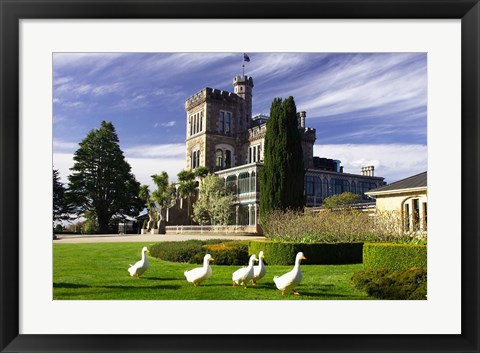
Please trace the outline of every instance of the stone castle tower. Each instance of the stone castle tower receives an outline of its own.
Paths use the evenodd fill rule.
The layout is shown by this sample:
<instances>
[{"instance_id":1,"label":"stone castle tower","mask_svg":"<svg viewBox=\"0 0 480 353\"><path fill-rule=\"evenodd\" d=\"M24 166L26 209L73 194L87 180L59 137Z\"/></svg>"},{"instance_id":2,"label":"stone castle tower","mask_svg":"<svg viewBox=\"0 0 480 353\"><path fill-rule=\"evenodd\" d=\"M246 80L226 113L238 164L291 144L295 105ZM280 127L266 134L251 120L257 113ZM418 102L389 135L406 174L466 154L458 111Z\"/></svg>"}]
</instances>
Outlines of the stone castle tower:
<instances>
[{"instance_id":1,"label":"stone castle tower","mask_svg":"<svg viewBox=\"0 0 480 353\"><path fill-rule=\"evenodd\" d=\"M245 149L243 146L242 137L250 126L252 111L252 101L253 79L248 76L236 76L233 81L234 93L210 88L206 88L187 99L185 105L185 109L187 113L186 140L186 168L195 168L199 166L205 166L212 171L226 169L246 163Z\"/></svg>"},{"instance_id":2,"label":"stone castle tower","mask_svg":"<svg viewBox=\"0 0 480 353\"><path fill-rule=\"evenodd\" d=\"M185 109L187 114L186 135L186 169L193 169L199 166L205 166L212 172L218 171L247 164L263 162L263 150L267 116L259 115L252 117L252 100L254 83L252 77L244 75L233 78L234 93L216 89L206 88L187 99L185 103ZM313 167L313 148L316 138L316 130L305 127L306 112L298 112L299 130L302 136L302 145L305 168Z\"/></svg>"}]
</instances>

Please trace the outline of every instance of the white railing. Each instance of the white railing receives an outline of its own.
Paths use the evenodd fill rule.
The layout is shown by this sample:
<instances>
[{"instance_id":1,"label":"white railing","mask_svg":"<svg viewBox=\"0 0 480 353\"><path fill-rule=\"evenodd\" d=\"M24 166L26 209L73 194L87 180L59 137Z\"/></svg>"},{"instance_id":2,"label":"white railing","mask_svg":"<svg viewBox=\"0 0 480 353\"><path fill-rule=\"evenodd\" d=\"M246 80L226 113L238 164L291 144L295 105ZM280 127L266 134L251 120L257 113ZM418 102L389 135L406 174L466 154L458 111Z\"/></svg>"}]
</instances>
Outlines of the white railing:
<instances>
[{"instance_id":1,"label":"white railing","mask_svg":"<svg viewBox=\"0 0 480 353\"><path fill-rule=\"evenodd\" d=\"M166 233L184 234L191 233L201 233L199 234L208 233L256 233L256 226L244 226L240 225L224 226L198 225L193 226L187 225L180 225L176 226L166 226Z\"/></svg>"}]
</instances>

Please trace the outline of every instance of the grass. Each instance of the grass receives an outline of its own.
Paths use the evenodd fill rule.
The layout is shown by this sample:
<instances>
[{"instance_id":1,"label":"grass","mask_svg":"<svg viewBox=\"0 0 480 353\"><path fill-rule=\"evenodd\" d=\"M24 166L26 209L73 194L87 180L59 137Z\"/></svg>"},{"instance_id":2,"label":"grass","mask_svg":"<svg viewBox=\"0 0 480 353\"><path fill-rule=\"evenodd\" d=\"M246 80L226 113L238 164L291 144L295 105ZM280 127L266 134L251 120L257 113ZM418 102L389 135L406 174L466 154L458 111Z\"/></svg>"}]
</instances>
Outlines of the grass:
<instances>
[{"instance_id":1,"label":"grass","mask_svg":"<svg viewBox=\"0 0 480 353\"><path fill-rule=\"evenodd\" d=\"M372 299L365 293L355 288L350 280L354 272L363 270L363 264L347 265L302 265L303 280L297 289L302 296L286 295L282 298L280 291L276 289L273 279L274 275L280 275L291 270L292 266L267 266L267 275L258 284L256 288L232 287L231 275L240 266L212 266L213 276L197 288L186 281L182 272L200 265L167 262L149 256L150 267L140 279L131 278L127 270L130 264L140 259L140 249L147 244L135 243L95 243L93 244L53 244L53 255L53 299L58 300L191 300L195 299L212 300L343 300Z\"/></svg>"}]
</instances>

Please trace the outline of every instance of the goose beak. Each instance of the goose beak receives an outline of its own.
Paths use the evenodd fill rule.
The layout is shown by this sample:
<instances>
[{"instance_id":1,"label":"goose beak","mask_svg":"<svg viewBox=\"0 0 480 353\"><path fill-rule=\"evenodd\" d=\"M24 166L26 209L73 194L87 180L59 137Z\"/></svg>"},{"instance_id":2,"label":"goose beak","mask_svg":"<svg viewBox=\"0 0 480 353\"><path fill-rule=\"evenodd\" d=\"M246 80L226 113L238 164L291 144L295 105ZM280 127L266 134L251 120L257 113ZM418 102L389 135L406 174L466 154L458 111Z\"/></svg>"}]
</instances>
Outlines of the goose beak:
<instances>
[{"instance_id":1,"label":"goose beak","mask_svg":"<svg viewBox=\"0 0 480 353\"><path fill-rule=\"evenodd\" d=\"M215 260L212 256L212 258L210 258L210 261L214 261Z\"/></svg>"},{"instance_id":2,"label":"goose beak","mask_svg":"<svg viewBox=\"0 0 480 353\"><path fill-rule=\"evenodd\" d=\"M301 259L306 260L308 259L304 256L302 256Z\"/></svg>"},{"instance_id":3,"label":"goose beak","mask_svg":"<svg viewBox=\"0 0 480 353\"><path fill-rule=\"evenodd\" d=\"M150 254L150 250L148 248L146 252L149 254Z\"/></svg>"}]
</instances>

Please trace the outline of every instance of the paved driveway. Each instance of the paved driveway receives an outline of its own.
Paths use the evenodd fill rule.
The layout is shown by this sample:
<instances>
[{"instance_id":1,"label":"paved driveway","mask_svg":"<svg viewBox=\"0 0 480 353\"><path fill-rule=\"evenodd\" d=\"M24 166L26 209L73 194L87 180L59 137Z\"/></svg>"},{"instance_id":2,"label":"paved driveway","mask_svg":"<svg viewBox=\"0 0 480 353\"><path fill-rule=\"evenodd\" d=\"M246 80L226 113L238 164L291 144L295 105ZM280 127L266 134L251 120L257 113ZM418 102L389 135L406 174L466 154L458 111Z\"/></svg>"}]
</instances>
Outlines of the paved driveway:
<instances>
[{"instance_id":1,"label":"paved driveway","mask_svg":"<svg viewBox=\"0 0 480 353\"><path fill-rule=\"evenodd\" d=\"M105 243L110 242L131 242L152 243L166 241L179 241L193 239L204 240L213 239L253 240L264 239L264 237L251 235L247 236L243 235L221 235L211 234L207 235L169 234L147 235L136 235L132 234L120 235L116 234L106 235L80 235L58 234L58 239L53 241L56 244L71 243L94 243L101 242Z\"/></svg>"}]
</instances>

